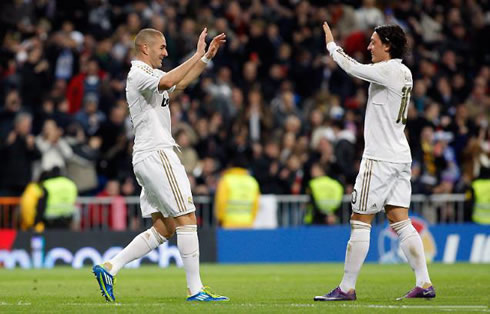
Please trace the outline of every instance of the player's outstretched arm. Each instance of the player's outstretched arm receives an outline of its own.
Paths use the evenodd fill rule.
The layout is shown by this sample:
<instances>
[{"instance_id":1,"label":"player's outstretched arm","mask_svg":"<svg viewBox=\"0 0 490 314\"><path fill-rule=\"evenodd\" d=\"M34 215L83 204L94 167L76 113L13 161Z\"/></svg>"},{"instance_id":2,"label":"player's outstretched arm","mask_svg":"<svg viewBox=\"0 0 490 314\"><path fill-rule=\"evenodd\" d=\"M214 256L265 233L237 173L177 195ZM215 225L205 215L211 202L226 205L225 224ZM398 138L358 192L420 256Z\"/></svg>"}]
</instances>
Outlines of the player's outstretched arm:
<instances>
[{"instance_id":1,"label":"player's outstretched arm","mask_svg":"<svg viewBox=\"0 0 490 314\"><path fill-rule=\"evenodd\" d=\"M207 35L207 28L204 28L200 35L198 40L196 53L189 59L177 67L170 71L165 75L161 78L158 86L159 90L166 90L179 83L188 73L191 69L202 57L206 51L206 44L205 39Z\"/></svg>"},{"instance_id":2,"label":"player's outstretched arm","mask_svg":"<svg viewBox=\"0 0 490 314\"><path fill-rule=\"evenodd\" d=\"M370 64L372 65L361 64L346 54L341 47L337 46L335 42L330 28L327 22L323 22L323 28L325 35L326 47L333 59L344 71L353 76L369 82L373 82L384 86L388 80L388 73L386 70L384 65L378 64Z\"/></svg>"},{"instance_id":3,"label":"player's outstretched arm","mask_svg":"<svg viewBox=\"0 0 490 314\"><path fill-rule=\"evenodd\" d=\"M323 24L323 29L325 34L325 38L327 46L330 42L334 42L334 40L333 35L327 22L325 21ZM327 48L328 50L328 47Z\"/></svg>"},{"instance_id":4,"label":"player's outstretched arm","mask_svg":"<svg viewBox=\"0 0 490 314\"><path fill-rule=\"evenodd\" d=\"M226 41L226 36L223 32L213 38L205 55L205 59L195 63L191 70L184 77L176 86L176 90L183 90L203 72L206 67L207 63L214 57L219 49Z\"/></svg>"}]
</instances>

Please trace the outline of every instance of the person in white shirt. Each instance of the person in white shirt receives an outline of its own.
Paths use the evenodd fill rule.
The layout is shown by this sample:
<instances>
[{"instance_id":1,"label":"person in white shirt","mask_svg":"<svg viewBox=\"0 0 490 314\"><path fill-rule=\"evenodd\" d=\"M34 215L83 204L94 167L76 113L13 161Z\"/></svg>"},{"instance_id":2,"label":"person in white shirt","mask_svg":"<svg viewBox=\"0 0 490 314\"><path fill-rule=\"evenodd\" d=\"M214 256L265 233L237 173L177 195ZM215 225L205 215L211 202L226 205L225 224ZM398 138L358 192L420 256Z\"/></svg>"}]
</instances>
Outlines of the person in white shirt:
<instances>
[{"instance_id":1,"label":"person in white shirt","mask_svg":"<svg viewBox=\"0 0 490 314\"><path fill-rule=\"evenodd\" d=\"M410 205L411 189L410 181L411 173L411 153L404 131L407 120L407 109L413 84L411 71L403 64L401 59L406 51L407 41L404 31L397 25L385 25L376 27L372 35L367 49L370 51L372 64L361 64L346 55L342 49L335 44L329 25L325 22L323 26L328 51L336 63L349 74L360 79L370 82L364 127L364 135L365 145L359 173L356 180L352 197L351 236L347 245L343 278L339 286L325 295L315 297L314 301L356 300L355 286L357 278L369 248L371 224L375 214L381 211L385 211L391 227L399 236L400 246L416 276L416 287L400 298L435 298L435 292L428 274L423 245L419 235L408 217L408 209Z\"/></svg>"},{"instance_id":2,"label":"person in white shirt","mask_svg":"<svg viewBox=\"0 0 490 314\"><path fill-rule=\"evenodd\" d=\"M176 90L182 90L201 74L220 47L226 40L226 34L220 34L214 37L207 51L205 41L207 30L205 27L199 37L195 54L179 66L167 73L160 70L163 60L167 55L166 39L162 33L154 29L142 29L135 38L136 56L127 77L126 93L130 116L134 127L135 136L133 152L133 167L137 179L142 188L140 199L143 218L152 218L153 226L137 236L116 256L100 265L95 265L93 269L103 295L110 302L115 301L113 286L114 277L124 265L145 255L165 242L176 232L178 248L182 258L185 270L189 295L187 301L228 301L227 297L216 295L202 284L199 271L199 248L195 210L189 181L184 168L174 151L177 145L172 136L169 103L169 94Z\"/></svg>"}]
</instances>

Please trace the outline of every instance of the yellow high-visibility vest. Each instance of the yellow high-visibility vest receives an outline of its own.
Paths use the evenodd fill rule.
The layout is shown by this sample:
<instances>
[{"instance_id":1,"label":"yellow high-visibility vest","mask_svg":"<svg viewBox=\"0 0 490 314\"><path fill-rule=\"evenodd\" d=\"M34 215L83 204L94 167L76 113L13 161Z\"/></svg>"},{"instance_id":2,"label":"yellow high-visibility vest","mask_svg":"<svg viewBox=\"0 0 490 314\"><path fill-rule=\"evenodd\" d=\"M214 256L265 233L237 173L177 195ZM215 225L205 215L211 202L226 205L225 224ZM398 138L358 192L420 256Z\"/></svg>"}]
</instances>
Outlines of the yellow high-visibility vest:
<instances>
[{"instance_id":1,"label":"yellow high-visibility vest","mask_svg":"<svg viewBox=\"0 0 490 314\"><path fill-rule=\"evenodd\" d=\"M236 168L231 168L223 177L218 187L217 196L217 215L222 227L227 228L245 228L252 227L254 222L257 208L259 193L259 186L255 178L247 174L245 170L241 171Z\"/></svg>"},{"instance_id":2,"label":"yellow high-visibility vest","mask_svg":"<svg viewBox=\"0 0 490 314\"><path fill-rule=\"evenodd\" d=\"M313 196L312 202L315 202L316 207L324 214L330 214L334 212L340 206L343 196L344 189L342 185L338 181L327 176L320 176L310 180L309 185L311 192L312 198ZM304 220L305 224L311 224L313 221L313 209L311 205L307 211Z\"/></svg>"},{"instance_id":3,"label":"yellow high-visibility vest","mask_svg":"<svg viewBox=\"0 0 490 314\"><path fill-rule=\"evenodd\" d=\"M71 180L65 177L59 177L49 178L42 183L47 192L47 198L46 209L44 215L45 219L52 219L72 216L75 210L75 204L78 192L75 183Z\"/></svg>"},{"instance_id":4,"label":"yellow high-visibility vest","mask_svg":"<svg viewBox=\"0 0 490 314\"><path fill-rule=\"evenodd\" d=\"M473 181L472 185L474 192L474 202L473 213L472 217L474 222L480 224L490 225L490 179L480 179Z\"/></svg>"}]
</instances>

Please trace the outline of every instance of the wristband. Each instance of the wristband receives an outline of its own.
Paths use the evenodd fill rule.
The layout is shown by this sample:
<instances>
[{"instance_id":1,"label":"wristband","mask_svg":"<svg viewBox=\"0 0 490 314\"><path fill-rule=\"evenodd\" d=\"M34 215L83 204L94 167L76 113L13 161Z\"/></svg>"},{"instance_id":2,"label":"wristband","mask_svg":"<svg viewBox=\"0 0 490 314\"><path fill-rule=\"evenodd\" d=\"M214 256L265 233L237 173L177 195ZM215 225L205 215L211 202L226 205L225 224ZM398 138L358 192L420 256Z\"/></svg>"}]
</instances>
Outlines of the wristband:
<instances>
[{"instance_id":1,"label":"wristband","mask_svg":"<svg viewBox=\"0 0 490 314\"><path fill-rule=\"evenodd\" d=\"M208 59L205 55L200 59L203 63L208 64L210 64L208 63L212 60L210 59Z\"/></svg>"}]
</instances>

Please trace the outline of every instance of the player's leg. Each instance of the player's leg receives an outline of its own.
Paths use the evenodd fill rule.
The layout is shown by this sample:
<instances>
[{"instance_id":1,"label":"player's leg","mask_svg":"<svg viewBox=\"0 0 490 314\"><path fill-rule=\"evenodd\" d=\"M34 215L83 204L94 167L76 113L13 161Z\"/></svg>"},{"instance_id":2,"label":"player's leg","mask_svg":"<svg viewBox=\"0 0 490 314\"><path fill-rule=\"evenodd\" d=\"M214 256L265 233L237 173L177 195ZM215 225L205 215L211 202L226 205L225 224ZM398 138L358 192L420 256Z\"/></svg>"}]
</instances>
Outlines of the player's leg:
<instances>
[{"instance_id":1,"label":"player's leg","mask_svg":"<svg viewBox=\"0 0 490 314\"><path fill-rule=\"evenodd\" d=\"M350 220L351 228L351 234L347 245L344 268L344 273L343 278L339 286L342 291L348 292L355 289L357 279L362 266L369 250L371 226L371 222L375 215L364 215L353 213Z\"/></svg>"},{"instance_id":2,"label":"player's leg","mask_svg":"<svg viewBox=\"0 0 490 314\"><path fill-rule=\"evenodd\" d=\"M199 244L197 232L197 223L195 214L193 212L173 218L177 223L176 231L178 248L183 261L186 274L187 283L189 294L188 301L229 301L227 297L214 294L208 287L204 287L201 281L199 269Z\"/></svg>"},{"instance_id":3,"label":"player's leg","mask_svg":"<svg viewBox=\"0 0 490 314\"><path fill-rule=\"evenodd\" d=\"M381 210L381 206L379 206L380 190L382 191L386 182L383 178L382 168L376 167L377 162L369 159L362 159L360 171L357 177L352 198L352 207L353 213L350 220L351 228L350 238L347 245L344 268L344 275L340 284L337 288L323 296L318 296L313 299L319 301L356 300L355 288L356 282L361 268L367 255L369 248L371 225L372 220L377 212Z\"/></svg>"},{"instance_id":4,"label":"player's leg","mask_svg":"<svg viewBox=\"0 0 490 314\"><path fill-rule=\"evenodd\" d=\"M229 298L216 295L210 292L207 288L203 287L200 276L199 267L199 244L197 232L197 222L195 214L195 206L193 202L190 185L186 172L175 152L170 149L166 149L159 152L163 169L165 169L165 176L167 179L164 190L168 191L168 195L161 194L161 202L165 202L165 207L168 215L174 218L176 225L177 242L178 248L182 258L186 274L187 284L190 296L187 301L225 301Z\"/></svg>"},{"instance_id":5,"label":"player's leg","mask_svg":"<svg viewBox=\"0 0 490 314\"><path fill-rule=\"evenodd\" d=\"M410 205L411 189L410 176L411 178L411 169L410 164L398 164L394 166L398 168L397 175L397 181L386 200L385 210L392 229L398 234L400 246L416 276L416 287L404 297L416 297L431 298L435 297L435 292L433 288L429 277L422 240L419 234L412 224L408 216L408 209Z\"/></svg>"},{"instance_id":6,"label":"player's leg","mask_svg":"<svg viewBox=\"0 0 490 314\"><path fill-rule=\"evenodd\" d=\"M416 286L402 298L435 298L435 291L433 287L428 273L423 244L419 234L412 224L410 219L408 217L408 210L409 209L387 205L386 210L387 215L391 228L399 235L400 246L403 252L415 274L416 280Z\"/></svg>"},{"instance_id":7,"label":"player's leg","mask_svg":"<svg viewBox=\"0 0 490 314\"><path fill-rule=\"evenodd\" d=\"M159 198L153 186L160 186L164 173L158 155L155 153L134 166L135 175L142 189L140 197L140 205L143 218L151 217L153 222L153 226L138 235L121 251L108 261L104 261L101 265L94 265L93 270L102 292L102 295L109 301L115 301L114 292L114 286L115 276L124 265L145 255L163 243L174 233L175 227L173 219L165 219L159 209L164 206L159 202Z\"/></svg>"},{"instance_id":8,"label":"player's leg","mask_svg":"<svg viewBox=\"0 0 490 314\"><path fill-rule=\"evenodd\" d=\"M174 234L175 226L173 219L168 218L164 218L160 212L151 214L153 224L152 227L144 231L138 235L121 251L118 254L108 261L103 263L103 267L114 277L123 266L135 260L144 256L165 242Z\"/></svg>"},{"instance_id":9,"label":"player's leg","mask_svg":"<svg viewBox=\"0 0 490 314\"><path fill-rule=\"evenodd\" d=\"M175 226L173 219L166 218L165 219L161 213L152 213L153 226L138 235L121 251L111 259L93 267L93 272L97 280L103 296L110 302L114 302L115 300L114 288L115 282L115 277L121 268L132 261L144 256L165 242L174 234Z\"/></svg>"},{"instance_id":10,"label":"player's leg","mask_svg":"<svg viewBox=\"0 0 490 314\"><path fill-rule=\"evenodd\" d=\"M186 275L188 291L189 295L196 295L203 287L200 276L199 267L199 245L197 231L197 221L194 212L174 218L176 222L177 245L184 264Z\"/></svg>"}]
</instances>

